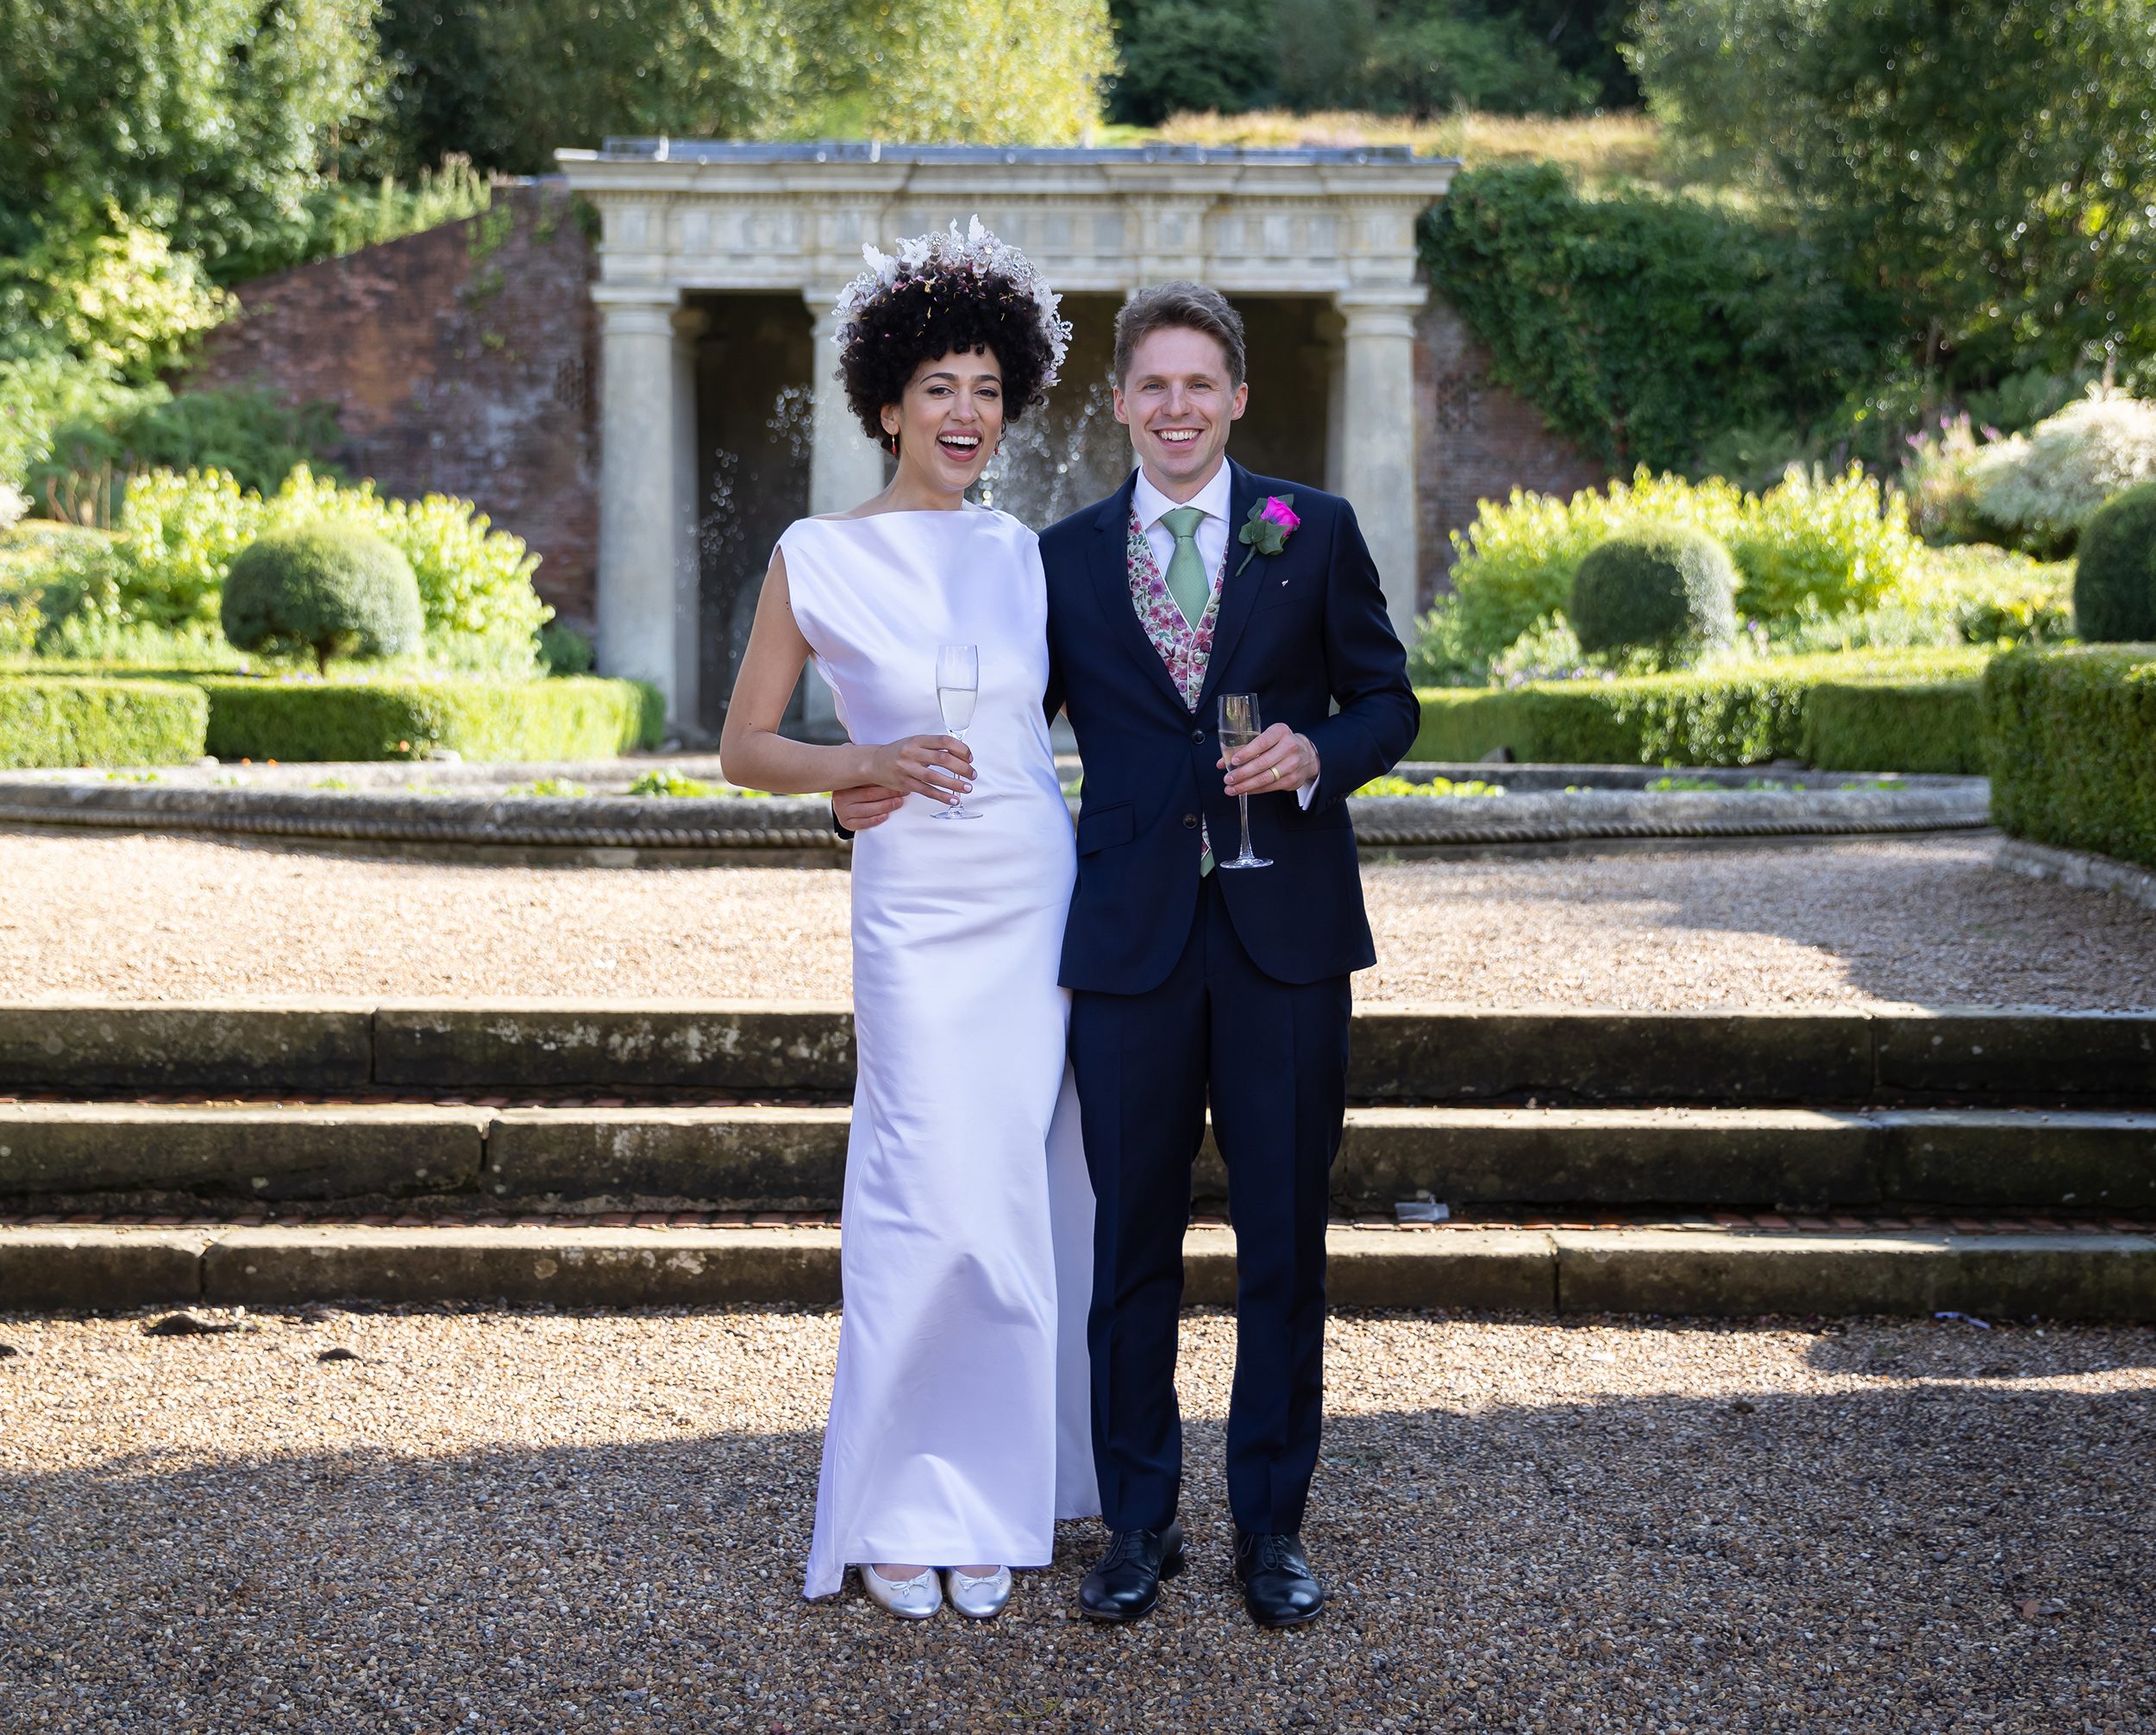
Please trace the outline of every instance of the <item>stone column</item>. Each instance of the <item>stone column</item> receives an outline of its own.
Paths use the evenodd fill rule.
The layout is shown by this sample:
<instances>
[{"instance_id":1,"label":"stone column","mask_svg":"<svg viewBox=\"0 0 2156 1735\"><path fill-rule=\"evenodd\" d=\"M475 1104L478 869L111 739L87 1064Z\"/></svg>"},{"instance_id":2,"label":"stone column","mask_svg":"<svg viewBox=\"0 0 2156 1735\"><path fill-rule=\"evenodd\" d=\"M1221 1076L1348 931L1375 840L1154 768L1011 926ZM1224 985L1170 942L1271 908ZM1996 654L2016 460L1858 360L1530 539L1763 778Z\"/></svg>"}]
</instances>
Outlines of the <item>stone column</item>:
<instances>
[{"instance_id":1,"label":"stone column","mask_svg":"<svg viewBox=\"0 0 2156 1735\"><path fill-rule=\"evenodd\" d=\"M680 717L676 642L679 523L675 411L677 291L660 285L621 286L601 283L594 287L602 327L600 523L596 611L599 664L605 673L651 681L665 692L669 727Z\"/></svg>"},{"instance_id":2,"label":"stone column","mask_svg":"<svg viewBox=\"0 0 2156 1735\"><path fill-rule=\"evenodd\" d=\"M848 510L880 492L885 485L885 456L854 417L837 378L837 316L831 310L839 290L805 290L803 294L814 323L812 373L812 403L810 466L809 512L812 517ZM802 723L812 739L843 739L830 692L812 667L806 671Z\"/></svg>"},{"instance_id":3,"label":"stone column","mask_svg":"<svg viewBox=\"0 0 2156 1735\"><path fill-rule=\"evenodd\" d=\"M702 310L686 309L673 315L673 416L674 497L676 518L674 598L675 686L673 706L680 734L699 745L706 744L700 686L702 644L701 569L699 525L700 516L696 354L708 319Z\"/></svg>"},{"instance_id":4,"label":"stone column","mask_svg":"<svg viewBox=\"0 0 2156 1735\"><path fill-rule=\"evenodd\" d=\"M1335 298L1345 322L1340 414L1340 489L1354 507L1382 583L1392 623L1405 642L1412 637L1419 576L1418 522L1413 383L1414 315L1426 296L1420 285L1374 291L1344 291Z\"/></svg>"}]
</instances>

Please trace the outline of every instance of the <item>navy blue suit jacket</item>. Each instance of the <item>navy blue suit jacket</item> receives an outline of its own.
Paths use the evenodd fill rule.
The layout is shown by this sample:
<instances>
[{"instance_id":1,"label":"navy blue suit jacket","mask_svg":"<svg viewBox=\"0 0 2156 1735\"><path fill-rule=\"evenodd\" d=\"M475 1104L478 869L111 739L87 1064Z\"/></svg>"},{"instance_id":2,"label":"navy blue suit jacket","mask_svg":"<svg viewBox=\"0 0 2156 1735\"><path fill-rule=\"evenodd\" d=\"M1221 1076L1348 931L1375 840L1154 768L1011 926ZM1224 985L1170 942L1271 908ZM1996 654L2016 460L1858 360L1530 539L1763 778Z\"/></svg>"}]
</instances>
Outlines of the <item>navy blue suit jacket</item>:
<instances>
[{"instance_id":1,"label":"navy blue suit jacket","mask_svg":"<svg viewBox=\"0 0 2156 1735\"><path fill-rule=\"evenodd\" d=\"M1413 742L1420 716L1372 561L1347 501L1300 485L1257 476L1233 464L1228 554L1207 676L1195 714L1186 705L1138 619L1130 595L1126 548L1136 472L1116 493L1043 531L1051 673L1047 712L1066 709L1085 763L1075 881L1059 975L1066 988L1125 994L1145 993L1165 980L1189 936L1200 884L1199 814L1223 860L1238 849L1239 815L1216 767L1219 693L1255 692L1263 724L1284 722L1313 742L1321 759L1321 780L1307 812L1291 792L1250 798L1251 845L1272 867L1219 874L1230 918L1252 961L1275 980L1300 984L1345 974L1375 962L1345 796L1397 763ZM1300 524L1277 555L1256 555L1234 538L1252 507L1269 495L1291 495Z\"/></svg>"}]
</instances>

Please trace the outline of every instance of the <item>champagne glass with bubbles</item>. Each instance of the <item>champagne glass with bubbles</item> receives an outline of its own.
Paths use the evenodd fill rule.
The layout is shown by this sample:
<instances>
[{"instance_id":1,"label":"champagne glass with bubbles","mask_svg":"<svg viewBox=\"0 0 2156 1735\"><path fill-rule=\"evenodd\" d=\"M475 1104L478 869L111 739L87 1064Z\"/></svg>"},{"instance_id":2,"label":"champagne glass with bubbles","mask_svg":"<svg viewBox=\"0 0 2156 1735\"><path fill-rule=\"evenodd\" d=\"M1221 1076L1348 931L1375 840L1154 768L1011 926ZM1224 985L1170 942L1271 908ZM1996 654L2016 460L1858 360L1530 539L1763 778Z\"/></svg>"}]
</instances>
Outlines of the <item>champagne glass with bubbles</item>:
<instances>
[{"instance_id":1,"label":"champagne glass with bubbles","mask_svg":"<svg viewBox=\"0 0 2156 1735\"><path fill-rule=\"evenodd\" d=\"M969 645L940 645L937 651L936 683L939 709L946 730L963 743L975 710L979 682L977 646ZM962 797L941 810L937 818L970 820L981 817L977 811L962 807Z\"/></svg>"},{"instance_id":2,"label":"champagne glass with bubbles","mask_svg":"<svg viewBox=\"0 0 2156 1735\"><path fill-rule=\"evenodd\" d=\"M1232 760L1234 755L1252 743L1262 730L1257 696L1250 693L1223 693L1219 699L1219 741L1224 757ZM1255 856L1250 845L1248 819L1248 795L1238 796L1242 836L1240 854L1232 860L1215 861L1218 869L1263 868L1272 864L1269 859Z\"/></svg>"}]
</instances>

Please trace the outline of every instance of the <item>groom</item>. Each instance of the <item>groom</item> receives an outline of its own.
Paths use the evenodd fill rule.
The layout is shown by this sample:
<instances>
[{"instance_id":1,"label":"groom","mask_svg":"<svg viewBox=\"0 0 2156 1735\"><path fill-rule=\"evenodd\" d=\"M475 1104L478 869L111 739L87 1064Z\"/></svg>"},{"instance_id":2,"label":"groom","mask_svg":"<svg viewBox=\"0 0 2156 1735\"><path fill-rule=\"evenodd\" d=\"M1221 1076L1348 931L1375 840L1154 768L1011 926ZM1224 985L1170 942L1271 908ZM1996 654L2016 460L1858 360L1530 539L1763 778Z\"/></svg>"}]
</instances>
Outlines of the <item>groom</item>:
<instances>
[{"instance_id":1,"label":"groom","mask_svg":"<svg viewBox=\"0 0 2156 1735\"><path fill-rule=\"evenodd\" d=\"M1048 710L1066 706L1085 767L1075 882L1060 979L1074 993L1070 1046L1096 1206L1094 1292L1089 1322L1095 1465L1112 1545L1080 1588L1083 1613L1112 1622L1144 1615L1184 1559L1177 1511L1182 1444L1174 1379L1192 1170L1210 1106L1236 1230L1238 1350L1225 1446L1237 1570L1252 1618L1270 1627L1314 1619L1324 1600L1298 1538L1319 1444L1329 1171L1341 1136L1349 1048L1351 972L1375 962L1345 797L1401 759L1417 734L1419 712L1373 564L1346 502L1300 484L1256 477L1226 458L1227 440L1248 399L1243 323L1224 297L1193 283L1165 283L1126 302L1116 320L1114 413L1128 428L1139 468L1116 494L1043 532L1052 675ZM1225 765L1217 729L1222 693L1254 694L1264 731ZM1243 794L1259 868L1235 869Z\"/></svg>"},{"instance_id":2,"label":"groom","mask_svg":"<svg viewBox=\"0 0 2156 1735\"><path fill-rule=\"evenodd\" d=\"M1051 671L1047 713L1066 709L1084 761L1076 873L1059 979L1073 993L1070 1049L1096 1205L1094 1289L1088 1322L1094 1461L1111 1545L1080 1588L1082 1612L1104 1622L1141 1618L1185 1563L1178 1506L1182 1438L1173 1381L1192 1174L1210 1107L1237 1237L1238 1350L1225 1450L1237 1573L1254 1619L1277 1627L1315 1619L1325 1600L1298 1537L1319 1443L1329 1170L1342 1135L1353 971L1375 962L1345 797L1401 759L1416 735L1420 716L1373 564L1347 502L1299 484L1257 477L1225 458L1226 441L1248 398L1242 320L1215 291L1173 282L1138 293L1116 321L1114 412L1128 427L1139 468L1114 495L1043 532ZM1222 693L1254 694L1265 730L1226 763L1217 730ZM842 792L840 822L872 824L890 802ZM1270 866L1233 869L1246 794L1251 849Z\"/></svg>"}]
</instances>

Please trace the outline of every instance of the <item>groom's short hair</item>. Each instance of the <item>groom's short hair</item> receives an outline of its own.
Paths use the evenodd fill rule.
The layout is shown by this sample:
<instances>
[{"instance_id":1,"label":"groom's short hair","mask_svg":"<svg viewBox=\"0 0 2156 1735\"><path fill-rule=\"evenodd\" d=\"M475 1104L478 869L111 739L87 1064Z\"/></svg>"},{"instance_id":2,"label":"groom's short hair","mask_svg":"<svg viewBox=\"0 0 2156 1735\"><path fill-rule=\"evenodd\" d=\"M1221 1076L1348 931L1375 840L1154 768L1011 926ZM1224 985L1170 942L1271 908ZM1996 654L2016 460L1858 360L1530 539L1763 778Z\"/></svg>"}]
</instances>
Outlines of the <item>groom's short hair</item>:
<instances>
[{"instance_id":1,"label":"groom's short hair","mask_svg":"<svg viewBox=\"0 0 2156 1735\"><path fill-rule=\"evenodd\" d=\"M1114 368L1118 385L1127 380L1135 348L1148 335L1166 329L1191 329L1215 338L1226 354L1231 387L1242 385L1246 375L1246 345L1243 319L1225 297L1212 288L1188 280L1173 280L1140 290L1119 309L1115 321Z\"/></svg>"}]
</instances>

